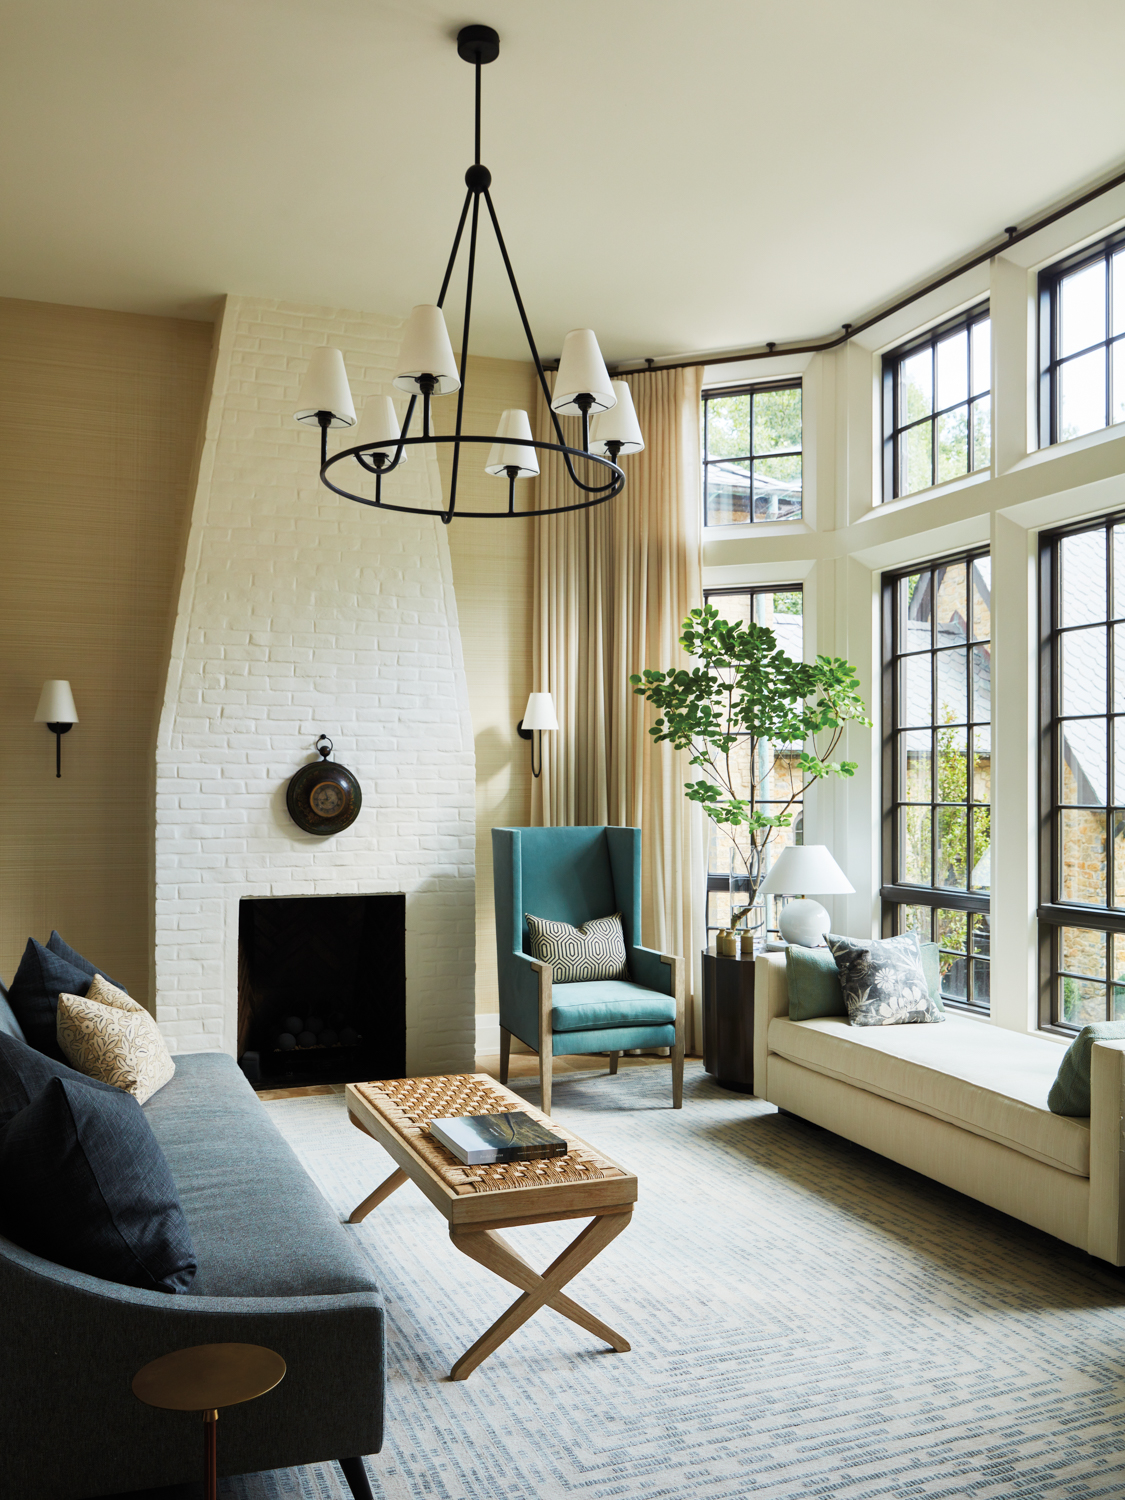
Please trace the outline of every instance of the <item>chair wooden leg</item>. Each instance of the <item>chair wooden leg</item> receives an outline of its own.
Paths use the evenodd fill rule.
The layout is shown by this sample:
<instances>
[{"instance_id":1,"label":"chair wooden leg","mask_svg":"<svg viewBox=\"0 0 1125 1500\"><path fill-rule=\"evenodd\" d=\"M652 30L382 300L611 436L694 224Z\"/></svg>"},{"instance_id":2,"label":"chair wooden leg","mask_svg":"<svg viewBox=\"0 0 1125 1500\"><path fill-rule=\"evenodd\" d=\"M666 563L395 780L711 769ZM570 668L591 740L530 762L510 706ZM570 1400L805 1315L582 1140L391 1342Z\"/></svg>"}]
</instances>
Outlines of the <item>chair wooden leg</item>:
<instances>
[{"instance_id":1,"label":"chair wooden leg","mask_svg":"<svg viewBox=\"0 0 1125 1500\"><path fill-rule=\"evenodd\" d=\"M672 1055L672 1079L673 1109L682 1109L683 1099L683 1086L685 1049L682 1040L678 1040Z\"/></svg>"},{"instance_id":2,"label":"chair wooden leg","mask_svg":"<svg viewBox=\"0 0 1125 1500\"><path fill-rule=\"evenodd\" d=\"M546 1048L541 1048L539 1055L539 1068L541 1091L541 1102L540 1107L543 1113L550 1115L551 1110L552 1078L553 1055L551 1051Z\"/></svg>"},{"instance_id":3,"label":"chair wooden leg","mask_svg":"<svg viewBox=\"0 0 1125 1500\"><path fill-rule=\"evenodd\" d=\"M610 1052L609 1059L609 1074L612 1076L617 1074L620 1055L619 1051Z\"/></svg>"},{"instance_id":4,"label":"chair wooden leg","mask_svg":"<svg viewBox=\"0 0 1125 1500\"><path fill-rule=\"evenodd\" d=\"M501 1025L500 1030L500 1083L507 1085L509 1077L510 1056L511 1048L511 1032Z\"/></svg>"}]
</instances>

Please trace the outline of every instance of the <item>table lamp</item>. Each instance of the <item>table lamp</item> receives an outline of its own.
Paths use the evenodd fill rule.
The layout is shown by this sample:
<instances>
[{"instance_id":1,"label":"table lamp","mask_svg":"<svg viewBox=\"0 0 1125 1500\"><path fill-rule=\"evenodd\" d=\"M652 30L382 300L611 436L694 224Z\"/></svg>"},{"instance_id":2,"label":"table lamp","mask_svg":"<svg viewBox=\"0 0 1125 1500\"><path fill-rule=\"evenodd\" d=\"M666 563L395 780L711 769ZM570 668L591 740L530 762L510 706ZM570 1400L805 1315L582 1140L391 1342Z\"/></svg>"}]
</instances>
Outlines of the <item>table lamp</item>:
<instances>
[{"instance_id":1,"label":"table lamp","mask_svg":"<svg viewBox=\"0 0 1125 1500\"><path fill-rule=\"evenodd\" d=\"M854 889L824 845L790 845L783 849L759 889L760 893L795 895L802 899L790 901L783 907L778 920L779 931L786 942L799 946L820 947L831 925L828 911L818 902L806 899L808 893L823 894L854 893Z\"/></svg>"}]
</instances>

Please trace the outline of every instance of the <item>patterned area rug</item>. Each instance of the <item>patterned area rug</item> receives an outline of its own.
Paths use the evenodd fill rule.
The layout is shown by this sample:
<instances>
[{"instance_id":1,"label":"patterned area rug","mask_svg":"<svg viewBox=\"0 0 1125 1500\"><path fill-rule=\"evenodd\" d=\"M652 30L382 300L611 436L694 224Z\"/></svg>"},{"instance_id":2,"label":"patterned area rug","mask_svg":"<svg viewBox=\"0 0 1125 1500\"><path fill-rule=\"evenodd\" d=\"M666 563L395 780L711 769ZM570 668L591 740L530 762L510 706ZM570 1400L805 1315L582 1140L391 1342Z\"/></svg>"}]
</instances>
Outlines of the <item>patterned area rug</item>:
<instances>
[{"instance_id":1,"label":"patterned area rug","mask_svg":"<svg viewBox=\"0 0 1125 1500\"><path fill-rule=\"evenodd\" d=\"M690 1063L683 1111L671 1111L668 1071L658 1067L564 1076L555 1089L556 1116L639 1174L642 1198L632 1224L572 1285L574 1296L632 1340L633 1353L616 1355L557 1314L542 1310L464 1384L447 1380L450 1364L517 1295L451 1247L440 1215L408 1184L350 1233L379 1272L389 1307L387 1445L367 1462L373 1490L381 1500L629 1500L707 1496L709 1500L975 1496L995 1500L1125 1496L1125 1278L1032 1230L751 1098L722 1091ZM265 1105L342 1218L392 1167L382 1150L349 1126L341 1097L278 1101ZM339 1468L329 1464L225 1481L226 1500L350 1500ZM513 1242L533 1263L544 1267L576 1230L565 1223L512 1232ZM537 1087L520 1087L537 1104Z\"/></svg>"}]
</instances>

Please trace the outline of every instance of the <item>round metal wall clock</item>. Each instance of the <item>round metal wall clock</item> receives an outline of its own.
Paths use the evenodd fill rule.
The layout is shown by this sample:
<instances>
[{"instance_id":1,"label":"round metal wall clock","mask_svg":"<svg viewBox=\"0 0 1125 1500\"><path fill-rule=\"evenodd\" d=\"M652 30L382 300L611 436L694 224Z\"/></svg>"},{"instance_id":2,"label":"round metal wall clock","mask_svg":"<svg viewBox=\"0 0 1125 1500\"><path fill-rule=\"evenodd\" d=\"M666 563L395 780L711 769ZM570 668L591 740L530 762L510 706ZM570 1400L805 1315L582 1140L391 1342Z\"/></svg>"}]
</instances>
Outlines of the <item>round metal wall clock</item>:
<instances>
[{"instance_id":1,"label":"round metal wall clock","mask_svg":"<svg viewBox=\"0 0 1125 1500\"><path fill-rule=\"evenodd\" d=\"M327 736L321 735L315 744L322 761L304 766L289 780L286 796L287 808L292 819L303 831L318 835L330 835L344 830L354 822L362 806L361 789L354 775L346 768L328 760L334 746Z\"/></svg>"}]
</instances>

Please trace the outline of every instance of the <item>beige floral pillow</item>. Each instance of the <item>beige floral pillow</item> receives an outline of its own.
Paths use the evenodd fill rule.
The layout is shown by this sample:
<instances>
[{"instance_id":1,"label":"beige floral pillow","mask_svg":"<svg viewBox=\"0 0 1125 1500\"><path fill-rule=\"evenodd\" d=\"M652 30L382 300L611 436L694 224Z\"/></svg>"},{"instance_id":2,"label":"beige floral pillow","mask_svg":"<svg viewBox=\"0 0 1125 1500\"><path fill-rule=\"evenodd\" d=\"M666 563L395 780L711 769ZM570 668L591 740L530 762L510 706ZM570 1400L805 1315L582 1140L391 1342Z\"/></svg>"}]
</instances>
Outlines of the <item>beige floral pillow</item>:
<instances>
[{"instance_id":1,"label":"beige floral pillow","mask_svg":"<svg viewBox=\"0 0 1125 1500\"><path fill-rule=\"evenodd\" d=\"M132 1093L141 1105L172 1077L176 1067L154 1019L142 1006L123 991L96 974L85 997L60 993L57 1011L57 1039L67 1061L79 1072Z\"/></svg>"}]
</instances>

